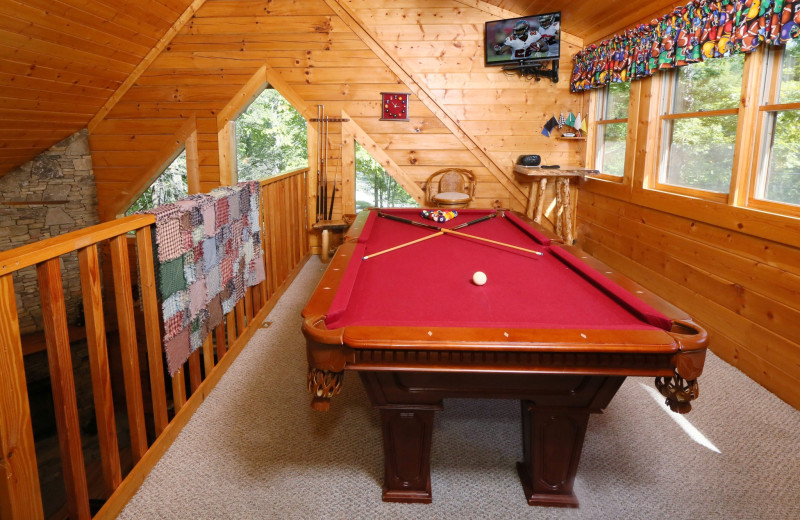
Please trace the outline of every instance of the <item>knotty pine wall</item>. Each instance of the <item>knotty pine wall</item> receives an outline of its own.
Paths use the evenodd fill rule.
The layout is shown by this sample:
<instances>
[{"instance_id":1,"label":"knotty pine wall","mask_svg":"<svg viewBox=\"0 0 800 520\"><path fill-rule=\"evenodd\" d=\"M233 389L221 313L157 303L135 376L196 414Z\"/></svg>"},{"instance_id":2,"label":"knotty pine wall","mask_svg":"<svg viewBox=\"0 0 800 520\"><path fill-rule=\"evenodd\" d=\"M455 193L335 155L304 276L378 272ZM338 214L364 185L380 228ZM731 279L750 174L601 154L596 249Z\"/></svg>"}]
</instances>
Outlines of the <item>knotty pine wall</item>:
<instances>
[{"instance_id":1,"label":"knotty pine wall","mask_svg":"<svg viewBox=\"0 0 800 520\"><path fill-rule=\"evenodd\" d=\"M115 217L149 184L192 134L197 146L195 188L204 191L227 181L226 163L231 151L220 145L219 134L227 120L260 89L258 77L275 87L307 118L316 117L317 105L324 105L327 116L351 118L350 123L328 125L328 179L336 178L339 194L345 185L349 192L336 201L334 216L354 211L352 159L344 148L354 139L367 148L411 194L421 199L421 186L431 173L447 165L472 169L479 178L475 207L503 206L524 210L527 188L515 183L511 169L519 154L541 153L547 163L582 164L583 144L541 136L542 125L554 112L583 111L583 97L568 93L571 57L582 43L565 32L559 83L530 81L484 66L483 44L484 22L517 15L479 1L427 0L299 0L266 3L252 0L207 0L102 119L90 126L92 151L102 220ZM380 93L384 91L411 91L410 122L380 122ZM316 184L316 124L309 123L309 203L313 213ZM341 152L348 168L342 168Z\"/></svg>"},{"instance_id":2,"label":"knotty pine wall","mask_svg":"<svg viewBox=\"0 0 800 520\"><path fill-rule=\"evenodd\" d=\"M709 331L711 350L796 408L800 409L800 250L797 246L736 231L751 227L745 220L723 227L709 223L710 219L691 218L637 204L636 198L626 200L593 190L590 184L582 190L578 203L578 244L589 253L624 273L686 311ZM731 395L732 406L749 396ZM702 377L700 378L701 397L697 406L702 406Z\"/></svg>"}]
</instances>

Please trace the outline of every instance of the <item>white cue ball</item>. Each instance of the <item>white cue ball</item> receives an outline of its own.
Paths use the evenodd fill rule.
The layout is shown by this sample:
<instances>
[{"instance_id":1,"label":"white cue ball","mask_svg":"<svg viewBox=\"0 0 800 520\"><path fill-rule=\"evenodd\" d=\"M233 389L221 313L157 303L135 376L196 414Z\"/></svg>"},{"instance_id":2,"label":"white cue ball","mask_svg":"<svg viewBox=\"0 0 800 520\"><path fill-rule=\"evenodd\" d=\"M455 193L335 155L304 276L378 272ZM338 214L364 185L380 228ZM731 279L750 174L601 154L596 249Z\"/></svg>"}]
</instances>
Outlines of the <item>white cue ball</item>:
<instances>
[{"instance_id":1,"label":"white cue ball","mask_svg":"<svg viewBox=\"0 0 800 520\"><path fill-rule=\"evenodd\" d=\"M480 271L478 271L473 274L472 280L475 285L480 286L484 285L487 281L487 277L486 274Z\"/></svg>"}]
</instances>

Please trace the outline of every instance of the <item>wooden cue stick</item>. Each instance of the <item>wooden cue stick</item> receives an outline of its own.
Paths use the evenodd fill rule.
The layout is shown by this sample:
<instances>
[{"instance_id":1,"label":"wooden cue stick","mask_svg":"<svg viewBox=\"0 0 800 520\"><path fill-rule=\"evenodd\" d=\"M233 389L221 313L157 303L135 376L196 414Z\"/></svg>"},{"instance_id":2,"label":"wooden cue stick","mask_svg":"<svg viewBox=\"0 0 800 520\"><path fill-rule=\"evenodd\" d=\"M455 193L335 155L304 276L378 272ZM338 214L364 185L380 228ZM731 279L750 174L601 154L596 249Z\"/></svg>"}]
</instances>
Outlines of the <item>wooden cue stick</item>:
<instances>
[{"instance_id":1,"label":"wooden cue stick","mask_svg":"<svg viewBox=\"0 0 800 520\"><path fill-rule=\"evenodd\" d=\"M444 234L444 231L440 231L438 232L406 243L398 245L388 249L383 250L373 254L364 256L361 260L366 260L401 248L433 238Z\"/></svg>"},{"instance_id":2,"label":"wooden cue stick","mask_svg":"<svg viewBox=\"0 0 800 520\"><path fill-rule=\"evenodd\" d=\"M490 243L526 252L538 255L543 255L543 253L538 251L528 249L520 247L502 242L496 241L489 239L452 230L443 228L442 231L447 234L452 234Z\"/></svg>"},{"instance_id":3,"label":"wooden cue stick","mask_svg":"<svg viewBox=\"0 0 800 520\"><path fill-rule=\"evenodd\" d=\"M322 207L322 168L321 168L323 159L322 156L322 126L321 121L322 105L318 105L317 130L318 130L317 137L317 184L317 212L316 219L318 223L321 219Z\"/></svg>"}]
</instances>

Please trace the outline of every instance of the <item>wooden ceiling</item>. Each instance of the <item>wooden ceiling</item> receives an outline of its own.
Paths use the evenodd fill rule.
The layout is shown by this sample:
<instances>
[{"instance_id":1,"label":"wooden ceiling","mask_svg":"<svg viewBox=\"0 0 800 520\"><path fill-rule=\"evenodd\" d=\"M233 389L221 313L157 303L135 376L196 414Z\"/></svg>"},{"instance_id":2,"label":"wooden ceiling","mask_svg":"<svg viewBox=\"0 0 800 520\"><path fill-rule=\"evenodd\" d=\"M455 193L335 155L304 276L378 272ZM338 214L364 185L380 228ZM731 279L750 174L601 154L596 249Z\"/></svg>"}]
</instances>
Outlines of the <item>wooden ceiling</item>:
<instances>
[{"instance_id":1,"label":"wooden ceiling","mask_svg":"<svg viewBox=\"0 0 800 520\"><path fill-rule=\"evenodd\" d=\"M71 134L82 129L155 47L191 4L193 0L0 0L0 175L29 160Z\"/></svg>"},{"instance_id":2,"label":"wooden ceiling","mask_svg":"<svg viewBox=\"0 0 800 520\"><path fill-rule=\"evenodd\" d=\"M86 127L131 75L135 76L169 42L173 35L204 1L226 1L222 0L0 0L0 176L24 163L69 135ZM562 10L564 29L589 43L636 22L649 19L680 3L663 0L636 0L601 2L594 0L557 1L553 0L462 0L466 5L492 5L523 15ZM269 12L270 1L265 0L265 10ZM414 5L413 1L391 5Z\"/></svg>"}]
</instances>

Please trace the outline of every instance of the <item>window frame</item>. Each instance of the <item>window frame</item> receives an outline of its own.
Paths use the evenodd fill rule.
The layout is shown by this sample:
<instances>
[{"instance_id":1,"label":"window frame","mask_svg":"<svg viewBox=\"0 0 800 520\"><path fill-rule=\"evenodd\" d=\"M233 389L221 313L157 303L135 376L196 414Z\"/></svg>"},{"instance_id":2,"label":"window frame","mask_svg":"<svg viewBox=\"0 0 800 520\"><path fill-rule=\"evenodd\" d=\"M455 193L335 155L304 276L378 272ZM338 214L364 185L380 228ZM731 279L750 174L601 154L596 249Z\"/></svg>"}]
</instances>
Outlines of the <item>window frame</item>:
<instances>
[{"instance_id":1,"label":"window frame","mask_svg":"<svg viewBox=\"0 0 800 520\"><path fill-rule=\"evenodd\" d=\"M780 112L800 110L800 102L781 103L777 102L779 92L781 71L785 47L775 47L766 51L761 70L763 77L759 94L754 105L757 105L756 128L756 133L753 145L753 156L750 171L746 201L746 207L778 214L791 216L800 217L800 204L793 204L759 198L762 189L767 180L766 175L769 160L772 153L772 149L768 142L770 134L769 127L774 128L774 120Z\"/></svg>"},{"instance_id":2,"label":"window frame","mask_svg":"<svg viewBox=\"0 0 800 520\"><path fill-rule=\"evenodd\" d=\"M740 93L740 102L738 107L726 109L712 110L704 110L677 113L673 112L678 85L678 76L680 68L674 68L660 73L659 83L656 87L658 108L658 114L656 127L657 135L656 139L657 149L653 151L655 158L652 171L647 175L646 188L666 193L672 193L726 204L731 200L737 177L737 158L739 143L739 131L741 126L743 89ZM669 184L660 180L668 165L670 144L668 140L669 130L676 120L709 117L730 116L737 115L737 129L734 139L734 147L732 161L731 181L727 192L719 192L697 188Z\"/></svg>"},{"instance_id":3,"label":"window frame","mask_svg":"<svg viewBox=\"0 0 800 520\"><path fill-rule=\"evenodd\" d=\"M635 87L632 83L628 98L628 118L600 119L606 114L610 92L610 84L604 88L594 91L594 98L590 104L590 108L586 117L593 116L594 121L588 125L594 130L592 138L587 147L587 153L589 154L591 167L601 171L592 174L593 178L600 179L616 183L624 183L629 182L631 169L630 164L632 157L631 151L632 131L631 116L634 110L633 102L634 98L633 91ZM623 171L621 175L617 175L606 173L601 170L599 161L601 148L605 143L605 139L600 139L600 125L619 124L626 123L625 157L623 165Z\"/></svg>"}]
</instances>

